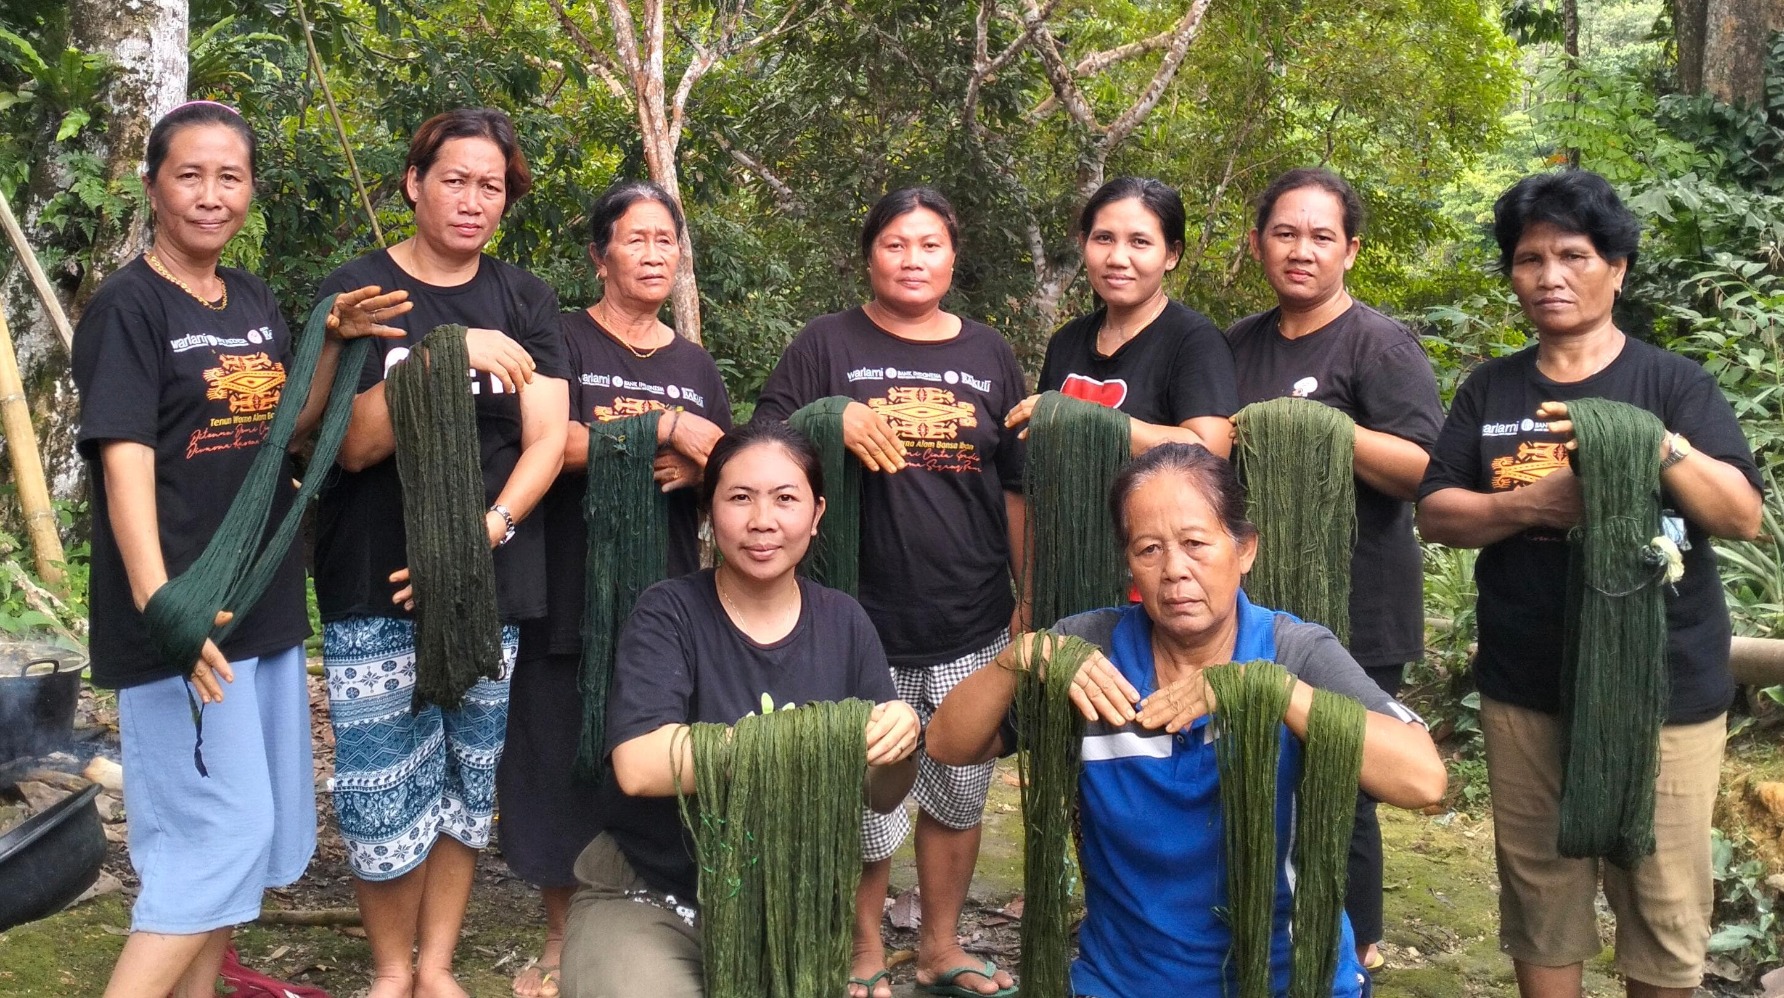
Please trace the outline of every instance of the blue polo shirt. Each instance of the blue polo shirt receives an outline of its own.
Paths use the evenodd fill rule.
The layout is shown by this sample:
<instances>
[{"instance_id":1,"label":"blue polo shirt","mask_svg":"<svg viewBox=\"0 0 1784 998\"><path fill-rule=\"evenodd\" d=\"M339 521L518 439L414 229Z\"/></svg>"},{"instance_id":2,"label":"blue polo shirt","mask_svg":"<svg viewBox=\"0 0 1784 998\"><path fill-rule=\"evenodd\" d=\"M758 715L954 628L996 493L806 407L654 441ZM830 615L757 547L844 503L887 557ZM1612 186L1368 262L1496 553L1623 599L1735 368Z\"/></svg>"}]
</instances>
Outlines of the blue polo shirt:
<instances>
[{"instance_id":1,"label":"blue polo shirt","mask_svg":"<svg viewBox=\"0 0 1784 998\"><path fill-rule=\"evenodd\" d=\"M1118 728L1088 724L1082 746L1080 851L1087 914L1080 930L1080 955L1071 968L1074 993L1099 998L1146 998L1166 994L1221 998L1238 992L1236 969L1228 966L1231 933L1226 921L1227 881L1217 763L1206 717L1173 736L1131 724ZM1302 744L1285 726L1282 730L1276 827L1278 877L1272 943L1273 992L1286 995L1290 970L1290 921L1292 913L1293 793L1301 774ZM1102 627L1084 628L1079 617L1060 622L1060 631L1107 630L1107 614L1120 612L1104 652L1143 696L1154 692L1150 621L1138 605L1119 611L1100 611ZM1252 604L1240 593L1235 661L1276 660L1278 622L1312 627ZM1356 959L1350 924L1343 920L1334 998L1359 997L1365 977Z\"/></svg>"}]
</instances>

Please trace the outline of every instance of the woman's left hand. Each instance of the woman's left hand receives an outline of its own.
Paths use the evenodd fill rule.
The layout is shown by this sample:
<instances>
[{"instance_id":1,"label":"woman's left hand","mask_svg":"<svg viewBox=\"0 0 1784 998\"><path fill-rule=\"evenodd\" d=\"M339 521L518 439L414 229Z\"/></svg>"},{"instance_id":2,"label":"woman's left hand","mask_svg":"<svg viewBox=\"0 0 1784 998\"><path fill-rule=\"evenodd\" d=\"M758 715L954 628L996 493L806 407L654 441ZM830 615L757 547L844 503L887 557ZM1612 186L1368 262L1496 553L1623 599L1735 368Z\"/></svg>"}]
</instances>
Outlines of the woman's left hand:
<instances>
[{"instance_id":1,"label":"woman's left hand","mask_svg":"<svg viewBox=\"0 0 1784 998\"><path fill-rule=\"evenodd\" d=\"M867 749L867 762L869 766L882 766L900 762L910 757L916 748L921 726L915 711L909 704L901 700L893 700L874 706L865 730Z\"/></svg>"},{"instance_id":2,"label":"woman's left hand","mask_svg":"<svg viewBox=\"0 0 1784 998\"><path fill-rule=\"evenodd\" d=\"M368 286L342 293L336 299L326 321L328 335L338 339L345 340L369 336L387 338L405 336L404 330L387 325L388 321L409 312L413 307L406 290L399 290L384 294L378 286Z\"/></svg>"},{"instance_id":3,"label":"woman's left hand","mask_svg":"<svg viewBox=\"0 0 1784 998\"><path fill-rule=\"evenodd\" d=\"M725 432L714 422L694 412L683 410L678 414L665 416L671 431L667 439L661 441L676 452L690 460L697 469L703 469L711 451Z\"/></svg>"},{"instance_id":4,"label":"woman's left hand","mask_svg":"<svg viewBox=\"0 0 1784 998\"><path fill-rule=\"evenodd\" d=\"M1026 397L1009 411L1004 421L1004 427L1012 429L1018 426L1024 426L1018 435L1018 439L1026 439L1029 429L1024 425L1032 419L1036 405L1041 396L1037 393Z\"/></svg>"},{"instance_id":5,"label":"woman's left hand","mask_svg":"<svg viewBox=\"0 0 1784 998\"><path fill-rule=\"evenodd\" d=\"M702 475L702 465L697 463L691 458L677 451L664 451L657 454L653 462L653 478L663 493L696 485L700 482Z\"/></svg>"},{"instance_id":6,"label":"woman's left hand","mask_svg":"<svg viewBox=\"0 0 1784 998\"><path fill-rule=\"evenodd\" d=\"M1216 710L1214 692L1200 672L1172 683L1148 697L1142 704L1137 719L1142 727L1154 730L1162 728L1168 733L1174 734L1192 725L1199 718Z\"/></svg>"},{"instance_id":7,"label":"woman's left hand","mask_svg":"<svg viewBox=\"0 0 1784 998\"><path fill-rule=\"evenodd\" d=\"M392 603L412 612L415 608L414 591L409 567L404 567L391 574L388 579L390 583L399 587L392 598Z\"/></svg>"},{"instance_id":8,"label":"woman's left hand","mask_svg":"<svg viewBox=\"0 0 1784 998\"><path fill-rule=\"evenodd\" d=\"M1578 444L1566 402L1549 401L1541 404L1536 411L1535 416L1540 421L1546 422L1548 431L1562 437L1565 448L1570 451L1577 450Z\"/></svg>"}]
</instances>

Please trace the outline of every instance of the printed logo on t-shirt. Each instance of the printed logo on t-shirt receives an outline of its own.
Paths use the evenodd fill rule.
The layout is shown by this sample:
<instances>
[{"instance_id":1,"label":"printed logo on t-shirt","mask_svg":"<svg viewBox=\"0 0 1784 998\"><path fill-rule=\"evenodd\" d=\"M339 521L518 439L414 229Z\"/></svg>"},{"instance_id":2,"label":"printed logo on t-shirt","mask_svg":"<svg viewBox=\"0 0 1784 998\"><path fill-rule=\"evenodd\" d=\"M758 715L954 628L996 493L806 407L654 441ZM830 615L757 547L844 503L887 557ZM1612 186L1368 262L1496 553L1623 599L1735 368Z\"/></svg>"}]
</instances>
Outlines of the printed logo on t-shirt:
<instances>
[{"instance_id":1,"label":"printed logo on t-shirt","mask_svg":"<svg viewBox=\"0 0 1784 998\"><path fill-rule=\"evenodd\" d=\"M1517 436L1521 434L1535 432L1538 428L1537 421L1530 417L1526 417L1519 421L1497 422L1487 422L1482 424L1481 431L1482 438L1504 437Z\"/></svg>"},{"instance_id":2,"label":"printed logo on t-shirt","mask_svg":"<svg viewBox=\"0 0 1784 998\"><path fill-rule=\"evenodd\" d=\"M640 415L655 411L666 411L670 408L662 402L654 399L642 399L622 396L614 399L611 406L591 405L591 420L598 422L609 422Z\"/></svg>"},{"instance_id":3,"label":"printed logo on t-shirt","mask_svg":"<svg viewBox=\"0 0 1784 998\"><path fill-rule=\"evenodd\" d=\"M694 389L678 385L660 385L627 379L622 375L599 375L585 372L577 377L580 384L587 387L620 389L625 391L644 392L678 401L684 400L699 408L705 408L704 397ZM668 408L661 404L654 408Z\"/></svg>"},{"instance_id":4,"label":"printed logo on t-shirt","mask_svg":"<svg viewBox=\"0 0 1784 998\"><path fill-rule=\"evenodd\" d=\"M504 394L507 390L502 381L493 374L486 375L474 368L467 368L473 395L482 394L485 384L485 376L491 394ZM385 355L383 364L384 374L387 378L392 368L410 356L410 347L398 347L391 350Z\"/></svg>"},{"instance_id":5,"label":"printed logo on t-shirt","mask_svg":"<svg viewBox=\"0 0 1784 998\"><path fill-rule=\"evenodd\" d=\"M1318 388L1319 384L1318 379L1312 376L1307 376L1296 381L1292 386L1290 397L1297 398L1310 398Z\"/></svg>"},{"instance_id":6,"label":"printed logo on t-shirt","mask_svg":"<svg viewBox=\"0 0 1784 998\"><path fill-rule=\"evenodd\" d=\"M262 326L243 337L222 337L207 333L195 333L169 340L170 349L175 353L182 353L193 349L204 348L227 349L248 347L251 343L256 344L272 341L272 334L269 327Z\"/></svg>"},{"instance_id":7,"label":"printed logo on t-shirt","mask_svg":"<svg viewBox=\"0 0 1784 998\"><path fill-rule=\"evenodd\" d=\"M977 473L980 469L980 459L975 445L958 439L960 429L978 427L977 411L972 403L959 401L950 389L924 387L892 387L885 397L868 399L867 404L887 420L892 429L907 445L907 460L926 470L961 473Z\"/></svg>"},{"instance_id":8,"label":"printed logo on t-shirt","mask_svg":"<svg viewBox=\"0 0 1784 998\"><path fill-rule=\"evenodd\" d=\"M1533 483L1568 465L1568 457L1564 443L1521 442L1514 453L1496 457L1491 462L1492 477L1491 488L1495 491L1505 491Z\"/></svg>"},{"instance_id":9,"label":"printed logo on t-shirt","mask_svg":"<svg viewBox=\"0 0 1784 998\"><path fill-rule=\"evenodd\" d=\"M1099 380L1076 374L1069 374L1061 387L1060 391L1067 396L1096 403L1109 408L1118 408L1125 400L1128 394L1128 382L1124 379Z\"/></svg>"},{"instance_id":10,"label":"printed logo on t-shirt","mask_svg":"<svg viewBox=\"0 0 1784 998\"><path fill-rule=\"evenodd\" d=\"M952 370L944 372L929 372L889 367L879 368L857 368L848 372L846 378L848 382L894 380L919 381L950 385L963 384L978 391L989 393L992 389L992 380L978 378L965 371Z\"/></svg>"},{"instance_id":11,"label":"printed logo on t-shirt","mask_svg":"<svg viewBox=\"0 0 1784 998\"><path fill-rule=\"evenodd\" d=\"M194 430L189 438L186 453L188 459L203 454L257 446L265 437L277 408L286 376L284 365L262 352L247 355L227 354L218 357L218 366L203 371L207 401L225 402L228 414L211 418L207 425Z\"/></svg>"}]
</instances>

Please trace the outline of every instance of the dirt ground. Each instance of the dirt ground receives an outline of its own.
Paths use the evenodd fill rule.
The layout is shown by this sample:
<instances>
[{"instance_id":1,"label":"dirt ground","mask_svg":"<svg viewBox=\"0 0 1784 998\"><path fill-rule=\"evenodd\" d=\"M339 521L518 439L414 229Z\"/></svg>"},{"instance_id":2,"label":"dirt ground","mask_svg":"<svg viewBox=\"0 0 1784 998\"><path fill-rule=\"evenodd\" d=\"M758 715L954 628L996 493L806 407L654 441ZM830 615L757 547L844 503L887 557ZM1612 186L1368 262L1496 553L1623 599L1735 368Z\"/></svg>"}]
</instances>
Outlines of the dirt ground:
<instances>
[{"instance_id":1,"label":"dirt ground","mask_svg":"<svg viewBox=\"0 0 1784 998\"><path fill-rule=\"evenodd\" d=\"M1383 808L1388 968L1376 976L1380 998L1509 998L1515 994L1508 961L1497 952L1495 884L1490 821L1461 812L1422 816ZM129 899L135 883L121 846L113 846L106 868L125 882L123 891L0 935L0 998L66 998L100 994L127 929ZM510 977L534 953L542 935L543 918L536 894L509 874L499 855L499 843L482 857L458 958L462 984L477 998L507 997ZM1021 887L1021 827L1014 773L1005 768L993 784L984 842L962 938L969 949L1014 967L1019 908L1006 909ZM278 978L322 987L338 998L362 994L369 963L366 941L352 928L300 927L255 923L237 933L243 963ZM316 859L304 879L289 889L268 893L267 910L351 908L354 897L325 796L318 803L321 838ZM1730 783L1737 788L1756 778L1784 779L1784 754L1772 744L1731 752ZM889 910L886 934L901 998L908 993L915 931L904 927L907 904ZM1587 994L1600 998L1623 993L1610 971L1608 951L1587 968ZM915 882L909 843L894 864L894 895ZM317 778L325 777L329 756L323 741Z\"/></svg>"}]
</instances>

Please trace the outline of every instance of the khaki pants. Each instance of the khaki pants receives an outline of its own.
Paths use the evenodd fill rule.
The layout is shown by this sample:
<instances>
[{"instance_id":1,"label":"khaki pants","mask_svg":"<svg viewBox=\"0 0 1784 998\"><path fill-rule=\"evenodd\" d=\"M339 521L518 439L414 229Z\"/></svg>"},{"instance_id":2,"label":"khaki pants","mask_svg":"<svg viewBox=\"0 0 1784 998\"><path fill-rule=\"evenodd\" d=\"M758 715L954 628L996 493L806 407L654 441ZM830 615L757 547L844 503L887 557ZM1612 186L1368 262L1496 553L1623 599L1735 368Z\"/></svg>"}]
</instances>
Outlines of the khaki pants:
<instances>
[{"instance_id":1,"label":"khaki pants","mask_svg":"<svg viewBox=\"0 0 1784 998\"><path fill-rule=\"evenodd\" d=\"M1710 833L1726 731L1725 717L1690 725L1667 725L1662 728L1655 819L1656 852L1628 872L1594 859L1568 859L1557 854L1563 730L1559 717L1483 698L1480 715L1486 749L1500 886L1500 948L1517 960L1537 966L1558 967L1581 963L1601 952L1594 903L1601 873L1605 896L1616 917L1616 967L1626 978L1666 988L1691 988L1701 983L1713 904Z\"/></svg>"},{"instance_id":2,"label":"khaki pants","mask_svg":"<svg viewBox=\"0 0 1784 998\"><path fill-rule=\"evenodd\" d=\"M704 998L702 962L698 930L675 911L640 897L660 899L638 876L610 835L600 834L580 853L574 867L580 887L574 896L568 917L561 966L561 994L566 998Z\"/></svg>"}]
</instances>

